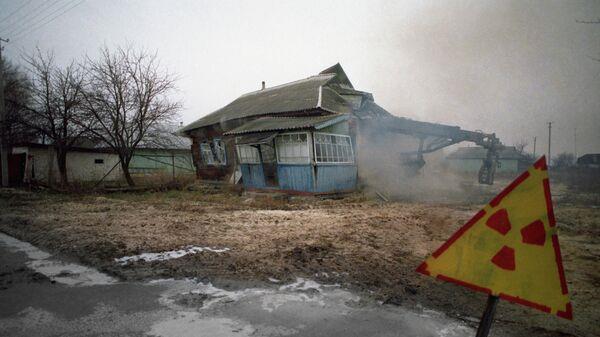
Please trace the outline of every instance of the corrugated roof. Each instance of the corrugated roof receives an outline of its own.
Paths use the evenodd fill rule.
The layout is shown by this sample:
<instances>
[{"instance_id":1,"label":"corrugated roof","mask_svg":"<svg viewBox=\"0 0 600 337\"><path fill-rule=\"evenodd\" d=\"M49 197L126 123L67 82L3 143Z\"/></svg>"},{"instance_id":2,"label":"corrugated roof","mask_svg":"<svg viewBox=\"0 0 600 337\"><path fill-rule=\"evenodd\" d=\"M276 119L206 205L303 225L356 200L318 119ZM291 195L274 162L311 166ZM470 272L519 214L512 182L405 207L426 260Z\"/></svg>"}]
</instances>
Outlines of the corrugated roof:
<instances>
[{"instance_id":1,"label":"corrugated roof","mask_svg":"<svg viewBox=\"0 0 600 337\"><path fill-rule=\"evenodd\" d=\"M261 132L270 131L295 130L309 128L321 129L328 126L350 119L348 114L332 114L334 115L318 116L292 117L264 117L253 120L237 128L225 133L225 135L236 135Z\"/></svg>"},{"instance_id":2,"label":"corrugated roof","mask_svg":"<svg viewBox=\"0 0 600 337\"><path fill-rule=\"evenodd\" d=\"M377 118L394 117L392 114L371 100L366 100L362 106L359 110L354 112L354 113L358 118L363 119Z\"/></svg>"},{"instance_id":3,"label":"corrugated roof","mask_svg":"<svg viewBox=\"0 0 600 337\"><path fill-rule=\"evenodd\" d=\"M254 116L265 115L287 112L302 111L320 108L329 112L342 113L351 113L351 105L332 89L325 87L327 83L338 75L329 73L316 75L305 79L245 94L224 107L186 126L177 132L181 133L198 128L223 122L230 120Z\"/></svg>"},{"instance_id":4,"label":"corrugated roof","mask_svg":"<svg viewBox=\"0 0 600 337\"><path fill-rule=\"evenodd\" d=\"M462 147L447 156L448 159L485 159L487 154L487 149L480 147ZM499 151L499 159L521 159L524 157L515 149L517 148L510 146L512 147L505 147Z\"/></svg>"}]
</instances>

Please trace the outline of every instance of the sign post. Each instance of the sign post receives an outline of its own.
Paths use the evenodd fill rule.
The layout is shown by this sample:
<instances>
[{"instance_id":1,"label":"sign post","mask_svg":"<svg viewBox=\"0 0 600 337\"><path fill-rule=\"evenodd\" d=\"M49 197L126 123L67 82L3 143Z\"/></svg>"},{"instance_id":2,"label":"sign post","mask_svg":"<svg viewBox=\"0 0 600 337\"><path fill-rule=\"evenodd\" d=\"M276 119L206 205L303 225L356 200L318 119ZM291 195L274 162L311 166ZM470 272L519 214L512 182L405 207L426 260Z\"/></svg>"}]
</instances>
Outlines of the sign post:
<instances>
[{"instance_id":1,"label":"sign post","mask_svg":"<svg viewBox=\"0 0 600 337\"><path fill-rule=\"evenodd\" d=\"M550 191L550 187L545 157L542 157L531 167L518 177L479 211L424 262L417 268L417 272L488 294L488 301L476 337L488 336L498 300L501 299L527 306L568 319L572 319L572 307L568 294Z\"/></svg>"},{"instance_id":2,"label":"sign post","mask_svg":"<svg viewBox=\"0 0 600 337\"><path fill-rule=\"evenodd\" d=\"M496 308L496 306L499 300L498 296L489 295L484 313L481 319L477 332L476 337L487 337L491 328L492 323Z\"/></svg>"}]
</instances>

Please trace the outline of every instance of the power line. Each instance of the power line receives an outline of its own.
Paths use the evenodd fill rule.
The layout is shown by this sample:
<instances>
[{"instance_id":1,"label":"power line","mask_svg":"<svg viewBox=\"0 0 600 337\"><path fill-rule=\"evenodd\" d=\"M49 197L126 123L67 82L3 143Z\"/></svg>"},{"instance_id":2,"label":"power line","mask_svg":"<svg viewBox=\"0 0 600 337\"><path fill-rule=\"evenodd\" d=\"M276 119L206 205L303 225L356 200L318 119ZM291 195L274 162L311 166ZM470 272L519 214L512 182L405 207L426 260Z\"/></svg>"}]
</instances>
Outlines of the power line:
<instances>
[{"instance_id":1,"label":"power line","mask_svg":"<svg viewBox=\"0 0 600 337\"><path fill-rule=\"evenodd\" d=\"M54 0L53 2L49 2L52 0L48 0L39 7L35 12L31 12L30 15L22 19L13 27L6 33L14 36L23 31L29 28L34 25L38 24L42 20L35 20L39 17L46 14L56 8L55 5L61 6L60 2L63 0ZM44 4L48 4L45 7Z\"/></svg>"},{"instance_id":2,"label":"power line","mask_svg":"<svg viewBox=\"0 0 600 337\"><path fill-rule=\"evenodd\" d=\"M4 17L5 18L0 19L0 24L4 22L8 19L13 15L15 14L24 7L29 4L32 0L28 0L28 1L24 3L12 12Z\"/></svg>"},{"instance_id":3,"label":"power line","mask_svg":"<svg viewBox=\"0 0 600 337\"><path fill-rule=\"evenodd\" d=\"M25 13L15 20L15 25L12 27L9 26L2 29L5 35L11 35L16 31L28 26L35 19L46 11L52 8L52 7L61 0L54 0L52 3L51 0L46 0L38 6L31 11L32 12Z\"/></svg>"},{"instance_id":4,"label":"power line","mask_svg":"<svg viewBox=\"0 0 600 337\"><path fill-rule=\"evenodd\" d=\"M14 19L8 23L5 27L0 28L0 30L4 35L17 29L20 29L28 24L28 20L29 20L33 17L35 17L45 10L52 6L57 0L53 3L50 2L53 0L44 0L44 1L35 6L31 11L26 11L12 17Z\"/></svg>"},{"instance_id":5,"label":"power line","mask_svg":"<svg viewBox=\"0 0 600 337\"><path fill-rule=\"evenodd\" d=\"M70 11L84 2L86 0L81 0L72 6L61 12L57 15L53 17L49 20L28 30L23 30L16 34L15 38L13 39L18 39L39 29L52 22L58 18L59 17ZM78 0L74 0L61 7L45 17L41 20L38 22L42 22L45 19L49 17L60 10L76 2Z\"/></svg>"}]
</instances>

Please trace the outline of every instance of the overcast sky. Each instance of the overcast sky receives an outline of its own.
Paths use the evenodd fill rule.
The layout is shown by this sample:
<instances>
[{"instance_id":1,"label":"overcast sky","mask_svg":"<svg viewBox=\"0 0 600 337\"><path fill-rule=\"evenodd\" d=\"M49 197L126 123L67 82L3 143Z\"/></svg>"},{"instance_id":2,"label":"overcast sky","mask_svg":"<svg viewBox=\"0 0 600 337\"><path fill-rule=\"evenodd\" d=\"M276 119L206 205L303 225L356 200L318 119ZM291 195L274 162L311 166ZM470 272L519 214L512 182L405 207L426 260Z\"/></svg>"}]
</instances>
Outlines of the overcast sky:
<instances>
[{"instance_id":1,"label":"overcast sky","mask_svg":"<svg viewBox=\"0 0 600 337\"><path fill-rule=\"evenodd\" d=\"M547 149L547 121L553 121L552 152L574 151L574 133L577 129L577 153L600 152L600 62L593 59L600 59L600 24L579 24L576 20L598 20L600 16L600 1L304 1L183 1L33 0L0 0L0 37L13 40L6 46L5 57L19 63L21 53L32 51L35 46L53 51L61 62L87 54L93 57L102 43L111 46L129 43L158 52L163 65L180 76L178 94L185 104L180 120L188 123L225 105L243 93L259 89L262 79L270 86L310 76L340 61L356 89L372 92L377 102L394 114L420 120L458 125L467 129L496 132L504 143L511 144L523 139L530 142L529 152L536 135L538 154ZM68 10L64 14L44 25L56 15ZM22 6L19 10L7 19L2 19Z\"/></svg>"}]
</instances>

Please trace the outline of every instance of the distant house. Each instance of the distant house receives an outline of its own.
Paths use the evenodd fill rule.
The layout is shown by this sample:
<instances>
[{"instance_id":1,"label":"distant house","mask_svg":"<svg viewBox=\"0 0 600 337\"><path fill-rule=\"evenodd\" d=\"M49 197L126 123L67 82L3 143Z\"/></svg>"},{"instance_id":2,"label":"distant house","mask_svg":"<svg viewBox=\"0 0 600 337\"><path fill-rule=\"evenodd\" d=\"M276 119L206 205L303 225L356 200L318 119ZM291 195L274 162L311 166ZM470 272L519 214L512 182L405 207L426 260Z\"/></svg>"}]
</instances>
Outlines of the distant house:
<instances>
[{"instance_id":1,"label":"distant house","mask_svg":"<svg viewBox=\"0 0 600 337\"><path fill-rule=\"evenodd\" d=\"M18 185L22 183L31 181L46 184L60 181L55 150L50 145L29 143L13 147L11 158L12 165L9 169L11 180L11 185ZM123 179L123 174L119 162L119 156L108 148L74 147L67 153L67 172L69 182L77 182L82 183L103 181L119 181ZM184 148L137 148L130 164L130 171L132 175L166 174L172 175L190 174L194 172L189 145Z\"/></svg>"},{"instance_id":2,"label":"distant house","mask_svg":"<svg viewBox=\"0 0 600 337\"><path fill-rule=\"evenodd\" d=\"M595 153L597 154L586 154L582 156L577 159L577 166L581 167L594 168L600 168L600 153Z\"/></svg>"},{"instance_id":3,"label":"distant house","mask_svg":"<svg viewBox=\"0 0 600 337\"><path fill-rule=\"evenodd\" d=\"M477 173L486 157L486 150L481 147L461 147L446 157L450 169L455 172L464 173ZM526 158L517 151L515 147L505 147L499 151L499 158L498 165L496 169L496 173L516 173L525 169L526 162Z\"/></svg>"}]
</instances>

